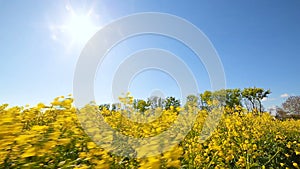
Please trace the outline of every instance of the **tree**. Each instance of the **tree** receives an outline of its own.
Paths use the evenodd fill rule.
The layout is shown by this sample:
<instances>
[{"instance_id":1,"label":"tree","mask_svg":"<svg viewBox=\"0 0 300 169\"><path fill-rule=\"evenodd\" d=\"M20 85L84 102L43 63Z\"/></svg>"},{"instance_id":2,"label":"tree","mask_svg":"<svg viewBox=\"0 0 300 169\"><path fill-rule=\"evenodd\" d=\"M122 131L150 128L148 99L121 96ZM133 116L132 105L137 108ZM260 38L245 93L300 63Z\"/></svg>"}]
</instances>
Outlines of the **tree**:
<instances>
[{"instance_id":1,"label":"tree","mask_svg":"<svg viewBox=\"0 0 300 169\"><path fill-rule=\"evenodd\" d=\"M208 107L208 103L212 101L212 92L210 91L205 91L205 92L200 94L200 104L202 109L207 109Z\"/></svg>"},{"instance_id":2,"label":"tree","mask_svg":"<svg viewBox=\"0 0 300 169\"><path fill-rule=\"evenodd\" d=\"M165 108L166 110L170 109L171 105L172 106L175 108L179 107L180 105L180 101L178 100L174 97L167 97L165 101Z\"/></svg>"},{"instance_id":3,"label":"tree","mask_svg":"<svg viewBox=\"0 0 300 169\"><path fill-rule=\"evenodd\" d=\"M271 92L270 90L265 90L261 88L257 88L255 87L253 88L246 88L241 92L242 96L243 100L244 98L244 103L248 110L249 111L253 110L251 111L258 110L260 112L264 111L263 110L262 101L263 98L269 97L267 96L272 93Z\"/></svg>"},{"instance_id":4,"label":"tree","mask_svg":"<svg viewBox=\"0 0 300 169\"><path fill-rule=\"evenodd\" d=\"M216 91L212 92L210 91L206 91L202 94L200 94L200 100L201 108L204 109L209 110L209 103L210 103L214 100L218 102L218 106L227 106L231 108L234 108L241 105L241 99L242 101L241 93L240 89L223 89ZM216 106L215 104L214 106Z\"/></svg>"},{"instance_id":5,"label":"tree","mask_svg":"<svg viewBox=\"0 0 300 169\"><path fill-rule=\"evenodd\" d=\"M150 104L151 105L149 101L145 102L147 101L140 99L135 99L133 102L133 107L140 112L144 112L149 109Z\"/></svg>"},{"instance_id":6,"label":"tree","mask_svg":"<svg viewBox=\"0 0 300 169\"><path fill-rule=\"evenodd\" d=\"M217 107L215 106L219 106L218 107L220 106L222 107L226 106L226 105L228 101L227 96L226 98L227 94L227 90L223 89L220 90L216 91L215 90L212 94L212 100L217 101L217 104L213 106Z\"/></svg>"},{"instance_id":7,"label":"tree","mask_svg":"<svg viewBox=\"0 0 300 169\"><path fill-rule=\"evenodd\" d=\"M280 119L284 119L287 118L287 113L284 109L280 107L276 107L275 109L276 113L276 116L275 117Z\"/></svg>"},{"instance_id":8,"label":"tree","mask_svg":"<svg viewBox=\"0 0 300 169\"><path fill-rule=\"evenodd\" d=\"M189 95L188 97L187 95L186 104L184 106L185 110L188 110L190 106L193 107L197 108L199 103L197 102L199 102L199 98L195 95Z\"/></svg>"},{"instance_id":9,"label":"tree","mask_svg":"<svg viewBox=\"0 0 300 169\"><path fill-rule=\"evenodd\" d=\"M241 99L242 101L241 90L239 89L227 89L226 92L226 105L231 108L235 108L237 106L241 106Z\"/></svg>"},{"instance_id":10,"label":"tree","mask_svg":"<svg viewBox=\"0 0 300 169\"><path fill-rule=\"evenodd\" d=\"M111 106L111 111L116 111L117 109L117 104L115 103L114 102Z\"/></svg>"},{"instance_id":11,"label":"tree","mask_svg":"<svg viewBox=\"0 0 300 169\"><path fill-rule=\"evenodd\" d=\"M154 109L158 107L163 107L163 99L161 97L153 96L149 98L148 97L148 102L150 102L150 105L151 109Z\"/></svg>"},{"instance_id":12,"label":"tree","mask_svg":"<svg viewBox=\"0 0 300 169\"><path fill-rule=\"evenodd\" d=\"M289 114L300 115L300 96L292 96L288 97L286 101L282 104L283 109Z\"/></svg>"},{"instance_id":13,"label":"tree","mask_svg":"<svg viewBox=\"0 0 300 169\"><path fill-rule=\"evenodd\" d=\"M105 108L107 110L111 109L110 108L110 104L103 104L99 105L99 110L101 110L101 111Z\"/></svg>"}]
</instances>

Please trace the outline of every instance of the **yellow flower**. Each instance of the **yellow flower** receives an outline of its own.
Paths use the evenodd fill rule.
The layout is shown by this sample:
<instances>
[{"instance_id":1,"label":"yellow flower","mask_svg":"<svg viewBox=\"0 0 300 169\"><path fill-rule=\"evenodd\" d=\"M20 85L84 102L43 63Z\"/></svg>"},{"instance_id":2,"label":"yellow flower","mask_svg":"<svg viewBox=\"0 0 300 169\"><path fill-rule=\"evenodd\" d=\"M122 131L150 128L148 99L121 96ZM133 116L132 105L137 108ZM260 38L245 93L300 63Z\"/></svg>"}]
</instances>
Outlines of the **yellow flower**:
<instances>
[{"instance_id":1,"label":"yellow flower","mask_svg":"<svg viewBox=\"0 0 300 169\"><path fill-rule=\"evenodd\" d=\"M167 162L167 167L171 167L180 168L181 164L180 160L175 160L177 161L173 161Z\"/></svg>"},{"instance_id":2,"label":"yellow flower","mask_svg":"<svg viewBox=\"0 0 300 169\"><path fill-rule=\"evenodd\" d=\"M23 158L34 156L36 155L35 149L36 148L32 147L28 149L20 156Z\"/></svg>"},{"instance_id":3,"label":"yellow flower","mask_svg":"<svg viewBox=\"0 0 300 169\"><path fill-rule=\"evenodd\" d=\"M31 129L31 130L36 131L45 131L50 127L48 126L44 126L34 125Z\"/></svg>"},{"instance_id":4,"label":"yellow flower","mask_svg":"<svg viewBox=\"0 0 300 169\"><path fill-rule=\"evenodd\" d=\"M40 108L45 108L46 106L42 103L38 103L37 106L37 108L42 109Z\"/></svg>"},{"instance_id":5,"label":"yellow flower","mask_svg":"<svg viewBox=\"0 0 300 169\"><path fill-rule=\"evenodd\" d=\"M291 148L291 143L289 141L287 145L286 144L287 148Z\"/></svg>"},{"instance_id":6,"label":"yellow flower","mask_svg":"<svg viewBox=\"0 0 300 169\"><path fill-rule=\"evenodd\" d=\"M158 169L160 168L160 163L161 165L160 160L160 159L154 157L150 157L147 162L142 164L141 167L147 168L151 169L149 168Z\"/></svg>"},{"instance_id":7,"label":"yellow flower","mask_svg":"<svg viewBox=\"0 0 300 169\"><path fill-rule=\"evenodd\" d=\"M181 111L181 108L180 107L176 107L176 111L179 111L177 112Z\"/></svg>"},{"instance_id":8,"label":"yellow flower","mask_svg":"<svg viewBox=\"0 0 300 169\"><path fill-rule=\"evenodd\" d=\"M93 142L88 142L87 145L88 149L92 149L98 146Z\"/></svg>"},{"instance_id":9,"label":"yellow flower","mask_svg":"<svg viewBox=\"0 0 300 169\"><path fill-rule=\"evenodd\" d=\"M70 143L70 139L68 138L60 138L62 139L58 139L57 143L59 144L57 145L64 145Z\"/></svg>"}]
</instances>

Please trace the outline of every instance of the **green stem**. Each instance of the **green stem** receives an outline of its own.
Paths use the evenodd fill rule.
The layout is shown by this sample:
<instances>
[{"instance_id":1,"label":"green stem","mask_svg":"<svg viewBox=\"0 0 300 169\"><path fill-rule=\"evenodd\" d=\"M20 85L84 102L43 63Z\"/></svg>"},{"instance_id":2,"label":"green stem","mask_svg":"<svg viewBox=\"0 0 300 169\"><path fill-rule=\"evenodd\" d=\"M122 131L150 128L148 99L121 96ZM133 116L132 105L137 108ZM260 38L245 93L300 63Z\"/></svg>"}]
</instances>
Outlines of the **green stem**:
<instances>
[{"instance_id":1,"label":"green stem","mask_svg":"<svg viewBox=\"0 0 300 169\"><path fill-rule=\"evenodd\" d=\"M271 162L271 159L272 161L275 157L280 151L279 149L264 165L266 165Z\"/></svg>"},{"instance_id":2,"label":"green stem","mask_svg":"<svg viewBox=\"0 0 300 169\"><path fill-rule=\"evenodd\" d=\"M207 168L208 169L211 165L218 152L219 151L215 152L214 157L213 155L212 159L208 165Z\"/></svg>"}]
</instances>

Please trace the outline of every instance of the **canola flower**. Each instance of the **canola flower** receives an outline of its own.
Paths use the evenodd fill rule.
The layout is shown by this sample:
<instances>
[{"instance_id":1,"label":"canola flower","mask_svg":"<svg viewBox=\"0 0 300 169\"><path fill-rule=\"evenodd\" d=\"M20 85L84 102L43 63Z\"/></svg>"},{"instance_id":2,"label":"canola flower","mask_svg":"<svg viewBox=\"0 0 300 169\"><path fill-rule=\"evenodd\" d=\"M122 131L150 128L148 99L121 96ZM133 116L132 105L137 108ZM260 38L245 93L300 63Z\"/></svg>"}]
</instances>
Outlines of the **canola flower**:
<instances>
[{"instance_id":1,"label":"canola flower","mask_svg":"<svg viewBox=\"0 0 300 169\"><path fill-rule=\"evenodd\" d=\"M26 106L8 107L7 103L0 106L0 168L75 168L79 169L88 168L185 168L299 168L300 164L300 120L294 120L278 121L267 113L256 115L239 107L232 109L225 107L219 124L207 140L202 141L201 134L204 125L213 126L211 122L205 123L210 111L195 109L198 114L193 127L181 142L167 151L155 156L148 156L146 151L143 158L130 158L114 154L110 150L98 145L86 132L90 133L93 137L108 141L115 139L114 133L104 133L107 138L103 138L103 133L98 133L99 130L95 127L96 117L102 117L109 126L121 134L137 138L145 138L152 137L165 131L174 123L178 116L178 112L185 108L171 108L167 111L160 108L140 114L131 109L133 97L121 98L126 109L119 109L115 111L104 109L100 111L96 105L87 105L97 111L93 112L77 111L73 104L73 99L69 97L56 97L50 105L40 103L34 107ZM136 143L132 142L125 147L119 141L120 145L115 145L122 151L129 151L136 154ZM162 143L158 145L149 146L148 151L159 149L167 143ZM77 118L83 118L86 122L84 127ZM189 113L196 113L194 109ZM88 128L89 132L83 129ZM128 119L128 115L133 119Z\"/></svg>"}]
</instances>

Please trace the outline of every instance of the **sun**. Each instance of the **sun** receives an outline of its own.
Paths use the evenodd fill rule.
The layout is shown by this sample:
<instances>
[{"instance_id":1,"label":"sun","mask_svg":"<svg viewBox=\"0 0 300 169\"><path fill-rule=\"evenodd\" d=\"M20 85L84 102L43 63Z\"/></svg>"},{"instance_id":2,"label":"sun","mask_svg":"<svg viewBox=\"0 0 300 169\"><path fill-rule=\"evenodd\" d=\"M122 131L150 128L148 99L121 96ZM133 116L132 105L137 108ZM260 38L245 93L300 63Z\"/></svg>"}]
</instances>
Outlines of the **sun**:
<instances>
[{"instance_id":1,"label":"sun","mask_svg":"<svg viewBox=\"0 0 300 169\"><path fill-rule=\"evenodd\" d=\"M86 12L80 11L82 12L77 12L73 9L71 5L66 5L66 15L64 16L61 24L50 24L50 28L52 41L53 40L62 43L66 48L68 51L73 49L73 47L81 46L87 43L87 41L101 28L96 24L99 23L99 16L95 13L94 13L92 8Z\"/></svg>"},{"instance_id":2,"label":"sun","mask_svg":"<svg viewBox=\"0 0 300 169\"><path fill-rule=\"evenodd\" d=\"M98 27L94 24L89 15L80 15L73 13L70 18L66 23L64 26L64 31L69 35L73 42L77 42L84 43L88 40L95 34L98 29Z\"/></svg>"}]
</instances>

